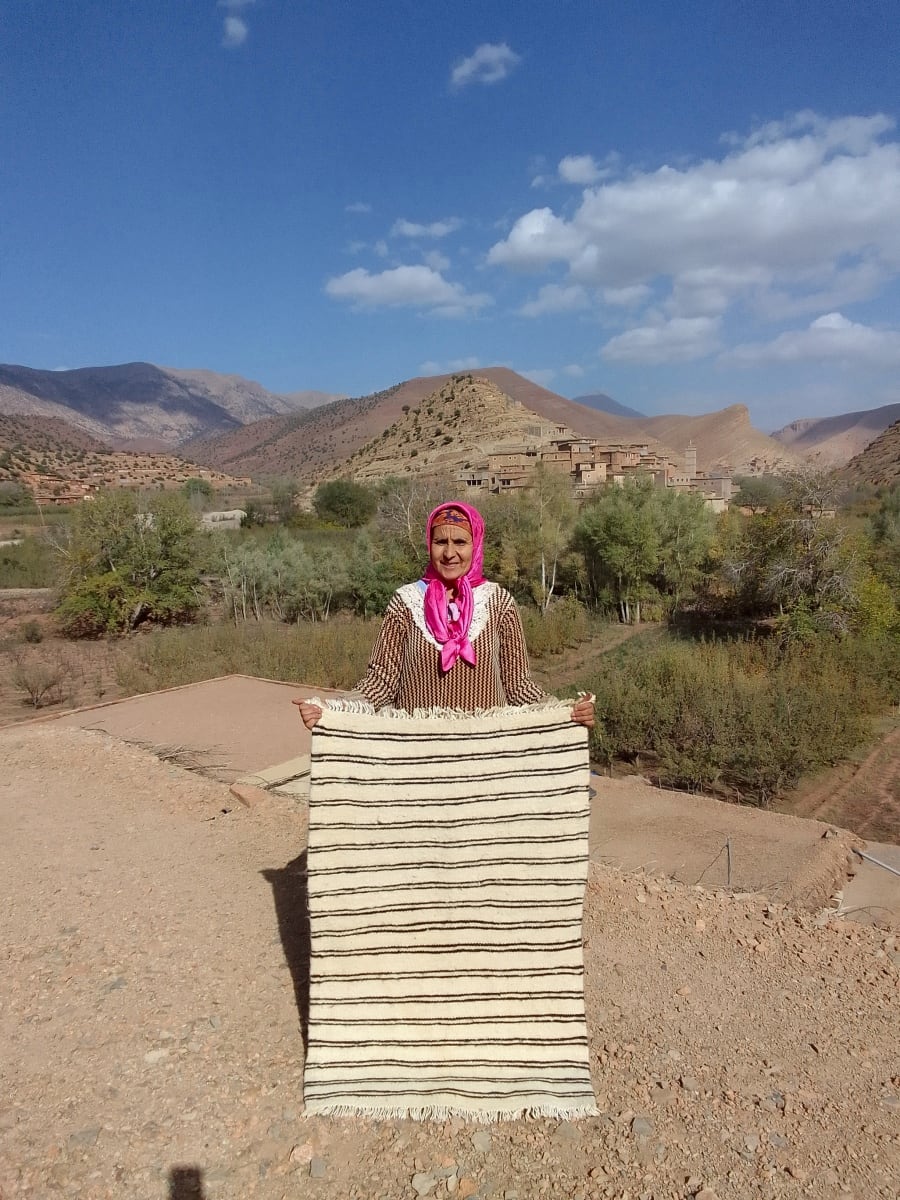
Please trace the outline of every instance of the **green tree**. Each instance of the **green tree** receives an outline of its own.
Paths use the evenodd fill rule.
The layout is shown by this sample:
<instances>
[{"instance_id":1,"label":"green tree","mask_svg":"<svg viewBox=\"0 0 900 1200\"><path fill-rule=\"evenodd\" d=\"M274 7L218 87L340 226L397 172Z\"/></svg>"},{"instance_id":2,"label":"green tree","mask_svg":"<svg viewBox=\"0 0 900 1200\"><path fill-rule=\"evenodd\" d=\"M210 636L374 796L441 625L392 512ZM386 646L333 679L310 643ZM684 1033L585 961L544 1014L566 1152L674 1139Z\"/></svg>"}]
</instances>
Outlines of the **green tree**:
<instances>
[{"instance_id":1,"label":"green tree","mask_svg":"<svg viewBox=\"0 0 900 1200\"><path fill-rule=\"evenodd\" d=\"M182 486L182 491L189 500L196 500L202 503L211 499L215 493L211 481L203 477L189 477Z\"/></svg>"},{"instance_id":2,"label":"green tree","mask_svg":"<svg viewBox=\"0 0 900 1200\"><path fill-rule=\"evenodd\" d=\"M63 565L58 614L62 630L70 636L93 636L130 631L146 621L166 624L192 620L201 603L196 518L183 494L171 493L156 495L145 505L130 491L109 491L78 507L68 541L58 546Z\"/></svg>"},{"instance_id":3,"label":"green tree","mask_svg":"<svg viewBox=\"0 0 900 1200\"><path fill-rule=\"evenodd\" d=\"M785 486L783 480L776 476L764 474L764 475L738 477L735 481L739 488L732 498L733 503L739 507L746 508L753 513L763 512L777 504L785 497Z\"/></svg>"},{"instance_id":4,"label":"green tree","mask_svg":"<svg viewBox=\"0 0 900 1200\"><path fill-rule=\"evenodd\" d=\"M313 507L321 520L346 528L356 528L366 524L375 513L377 502L375 494L367 488L349 479L339 479L320 484L315 493L313 500Z\"/></svg>"},{"instance_id":5,"label":"green tree","mask_svg":"<svg viewBox=\"0 0 900 1200\"><path fill-rule=\"evenodd\" d=\"M596 602L615 604L624 623L640 622L643 604L652 599L661 600L674 609L698 581L701 566L713 542L715 522L699 497L656 487L650 479L638 479L607 488L583 509L574 534L573 545L583 555L590 590Z\"/></svg>"}]
</instances>

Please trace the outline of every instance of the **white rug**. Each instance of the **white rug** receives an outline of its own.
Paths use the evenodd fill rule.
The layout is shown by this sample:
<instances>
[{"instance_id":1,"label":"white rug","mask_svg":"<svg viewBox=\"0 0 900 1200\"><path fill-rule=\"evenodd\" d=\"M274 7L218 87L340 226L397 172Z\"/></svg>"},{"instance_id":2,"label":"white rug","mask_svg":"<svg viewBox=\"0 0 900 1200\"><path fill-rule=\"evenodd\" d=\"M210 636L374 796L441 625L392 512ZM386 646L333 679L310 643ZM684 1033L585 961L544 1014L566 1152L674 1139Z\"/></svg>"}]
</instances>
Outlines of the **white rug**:
<instances>
[{"instance_id":1,"label":"white rug","mask_svg":"<svg viewBox=\"0 0 900 1200\"><path fill-rule=\"evenodd\" d=\"M308 867L311 934L311 995L304 1091L307 1112L440 1119L452 1113L486 1121L528 1115L572 1118L596 1113L590 1078L583 996L582 914L588 859L588 758L586 729L572 722L568 705L557 703L475 715L374 713L361 706L326 707L312 738Z\"/></svg>"}]
</instances>

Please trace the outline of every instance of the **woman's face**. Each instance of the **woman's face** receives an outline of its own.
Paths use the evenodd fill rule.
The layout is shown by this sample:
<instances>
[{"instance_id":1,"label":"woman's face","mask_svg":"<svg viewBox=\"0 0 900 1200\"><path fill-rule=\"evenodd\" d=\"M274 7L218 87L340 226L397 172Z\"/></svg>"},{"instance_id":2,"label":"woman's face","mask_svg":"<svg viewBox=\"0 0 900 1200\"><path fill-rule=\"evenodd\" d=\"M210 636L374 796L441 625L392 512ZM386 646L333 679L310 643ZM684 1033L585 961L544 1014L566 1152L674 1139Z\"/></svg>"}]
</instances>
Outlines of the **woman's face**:
<instances>
[{"instance_id":1,"label":"woman's face","mask_svg":"<svg viewBox=\"0 0 900 1200\"><path fill-rule=\"evenodd\" d=\"M447 585L452 585L465 575L472 563L473 549L472 535L468 530L458 525L450 524L444 524L433 527L430 548L430 558L431 564L441 581Z\"/></svg>"}]
</instances>

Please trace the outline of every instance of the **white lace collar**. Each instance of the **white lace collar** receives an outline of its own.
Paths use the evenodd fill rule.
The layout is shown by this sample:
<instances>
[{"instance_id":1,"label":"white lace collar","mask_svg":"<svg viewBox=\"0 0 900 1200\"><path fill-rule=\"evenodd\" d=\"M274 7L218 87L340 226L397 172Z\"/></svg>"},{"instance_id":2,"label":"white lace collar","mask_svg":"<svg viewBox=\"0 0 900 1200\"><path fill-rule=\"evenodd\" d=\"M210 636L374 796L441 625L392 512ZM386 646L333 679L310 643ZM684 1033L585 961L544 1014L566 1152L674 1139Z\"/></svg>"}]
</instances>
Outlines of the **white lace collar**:
<instances>
[{"instance_id":1,"label":"white lace collar","mask_svg":"<svg viewBox=\"0 0 900 1200\"><path fill-rule=\"evenodd\" d=\"M433 646L440 649L441 645L427 628L424 611L425 590L417 580L398 589L398 595L411 613L414 623L425 639ZM469 640L473 643L484 628L487 622L490 600L499 586L489 580L473 588L474 607L472 620L469 631Z\"/></svg>"}]
</instances>

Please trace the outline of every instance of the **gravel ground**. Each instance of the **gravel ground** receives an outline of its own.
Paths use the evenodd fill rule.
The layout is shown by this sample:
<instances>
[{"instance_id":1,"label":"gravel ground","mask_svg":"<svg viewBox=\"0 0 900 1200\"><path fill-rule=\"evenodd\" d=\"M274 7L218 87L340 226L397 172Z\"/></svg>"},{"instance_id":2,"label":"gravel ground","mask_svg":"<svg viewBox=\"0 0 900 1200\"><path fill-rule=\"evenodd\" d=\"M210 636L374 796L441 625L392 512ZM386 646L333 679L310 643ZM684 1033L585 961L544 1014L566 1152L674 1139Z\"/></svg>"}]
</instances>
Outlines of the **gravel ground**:
<instances>
[{"instance_id":1,"label":"gravel ground","mask_svg":"<svg viewBox=\"0 0 900 1200\"><path fill-rule=\"evenodd\" d=\"M221 786L96 733L37 726L0 734L0 877L3 881L0 1022L0 1197L155 1198L372 1200L451 1196L530 1200L792 1197L900 1198L900 952L896 935L788 909L756 895L732 896L592 865L585 916L586 992L595 1087L601 1116L574 1124L544 1121L478 1125L305 1119L302 1101L302 1044L297 1003L304 954L296 919L305 839L304 815L277 798L247 811Z\"/></svg>"}]
</instances>

